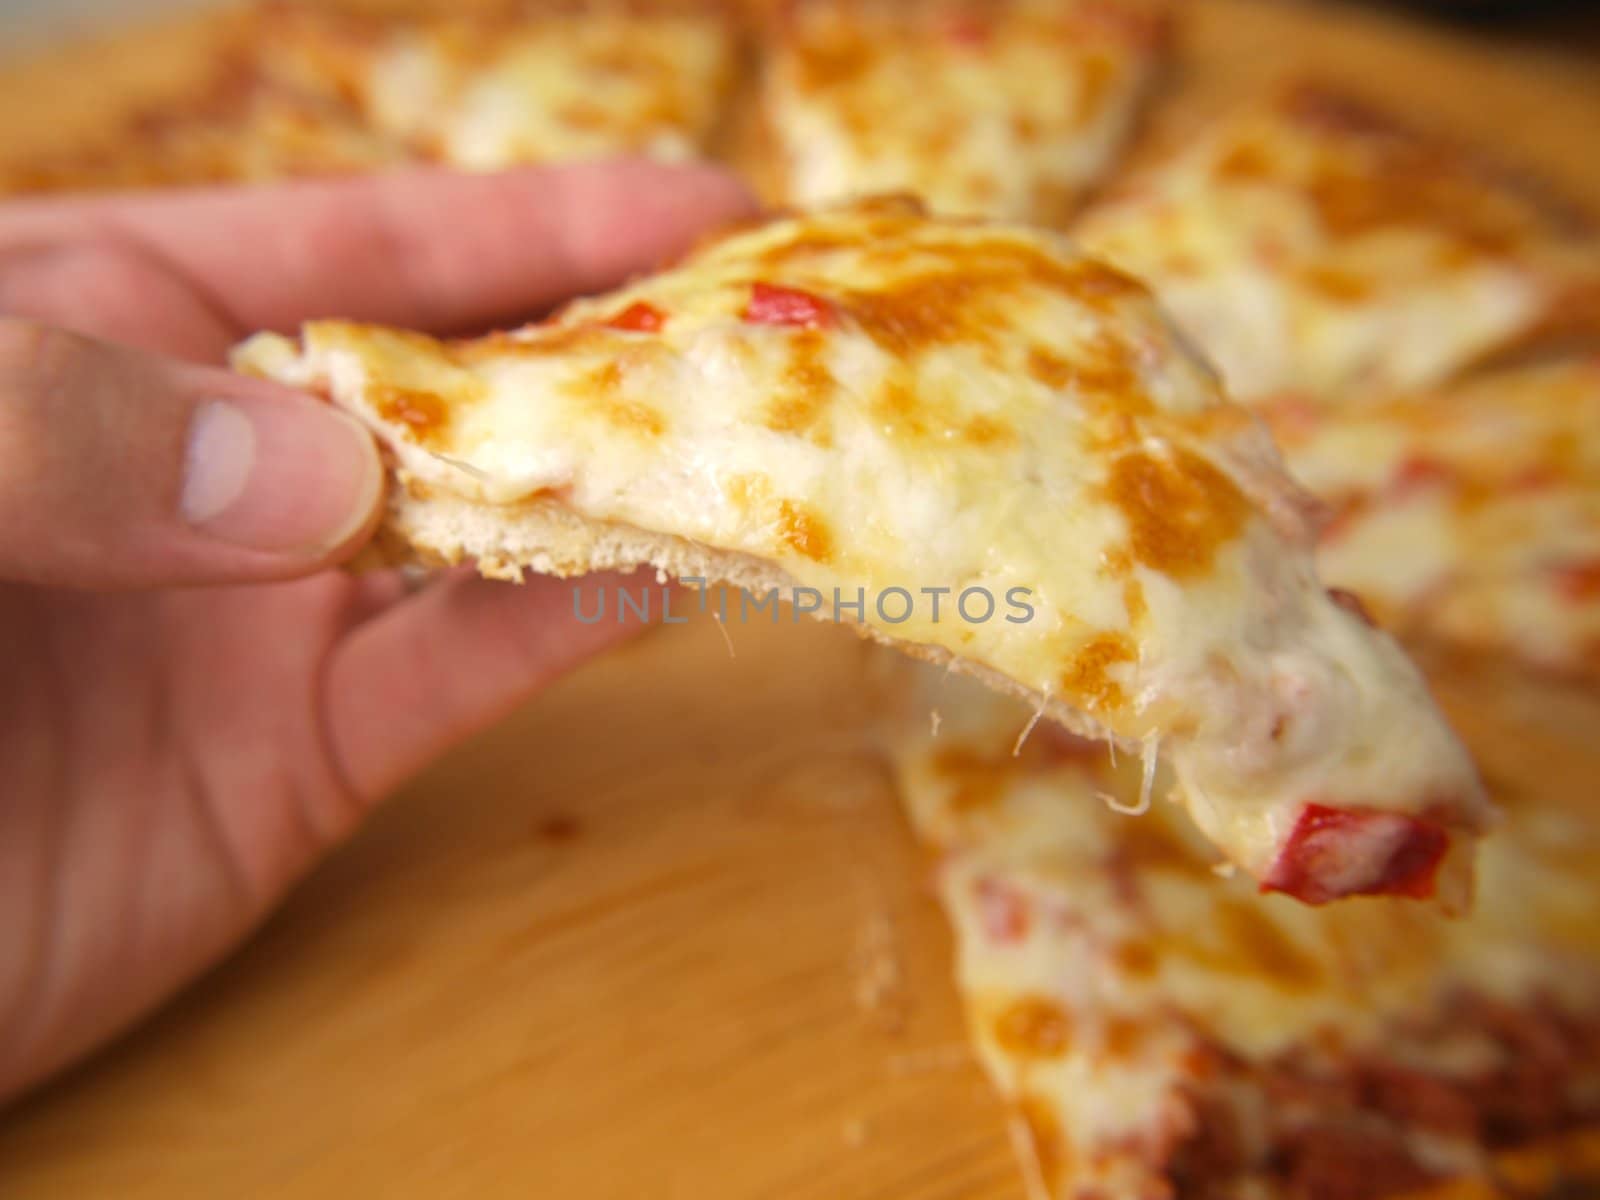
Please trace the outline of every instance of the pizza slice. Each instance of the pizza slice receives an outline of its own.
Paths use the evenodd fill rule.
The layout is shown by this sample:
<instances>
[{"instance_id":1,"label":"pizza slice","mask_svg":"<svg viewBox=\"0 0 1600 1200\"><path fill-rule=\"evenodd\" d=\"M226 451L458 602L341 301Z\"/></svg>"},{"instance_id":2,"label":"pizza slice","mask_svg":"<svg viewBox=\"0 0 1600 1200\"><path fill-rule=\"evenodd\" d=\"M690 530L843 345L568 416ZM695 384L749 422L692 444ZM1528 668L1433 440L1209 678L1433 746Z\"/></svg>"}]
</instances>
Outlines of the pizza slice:
<instances>
[{"instance_id":1,"label":"pizza slice","mask_svg":"<svg viewBox=\"0 0 1600 1200\"><path fill-rule=\"evenodd\" d=\"M244 180L364 170L402 162L431 161L473 170L626 153L679 161L702 154L713 138L735 74L735 21L713 0L502 0L444 8L421 4L367 11L297 0L269 0L239 14L223 34L214 69L198 86L131 116L105 144L12 162L0 170L0 191L39 191Z\"/></svg>"},{"instance_id":2,"label":"pizza slice","mask_svg":"<svg viewBox=\"0 0 1600 1200\"><path fill-rule=\"evenodd\" d=\"M1328 506L1330 516L1320 536L1319 566L1329 582L1361 595L1387 627L1514 655L1524 661L1573 675L1600 676L1600 406L1600 360L1590 357L1504 371L1423 393L1334 407L1283 399L1263 409L1294 474Z\"/></svg>"},{"instance_id":3,"label":"pizza slice","mask_svg":"<svg viewBox=\"0 0 1600 1200\"><path fill-rule=\"evenodd\" d=\"M278 0L266 10L272 38L270 69L306 87L332 87L350 100L372 129L427 158L469 169L495 169L522 163L631 152L680 161L700 155L713 137L734 78L736 44L733 18L720 0L505 0L446 8L427 3L385 12L342 12L302 0Z\"/></svg>"},{"instance_id":4,"label":"pizza slice","mask_svg":"<svg viewBox=\"0 0 1600 1200\"><path fill-rule=\"evenodd\" d=\"M396 464L388 536L433 562L473 558L484 573L504 577L647 565L681 576L727 581L810 610L1029 698L1039 714L1173 764L1194 817L1228 857L1269 886L1313 902L1369 891L1463 899L1473 839L1490 815L1472 767L1399 648L1316 580L1307 507L1259 422L1226 402L1208 369L1186 350L1144 288L1042 230L927 216L909 201L876 201L772 221L713 240L677 267L514 332L457 342L333 321L309 323L297 339L263 334L238 353L241 367L326 395L369 423Z\"/></svg>"},{"instance_id":5,"label":"pizza slice","mask_svg":"<svg viewBox=\"0 0 1600 1200\"><path fill-rule=\"evenodd\" d=\"M1559 1185L1600 1178L1600 886L1593 869L1600 846L1592 734L1600 714L1594 696L1538 686L1470 662L1437 678L1447 701L1456 701L1507 821L1480 853L1481 899L1467 919L1383 898L1312 908L1260 893L1229 870L1176 807L1158 803L1142 816L1140 767L1056 730L1038 731L1016 751L1027 708L922 667L894 744L897 777L912 825L937 856L939 893L954 930L958 977L975 1051L1010 1109L1030 1196L1060 1200L1362 1200L1423 1195L1460 1200L1588 1194Z\"/></svg>"},{"instance_id":6,"label":"pizza slice","mask_svg":"<svg viewBox=\"0 0 1600 1200\"><path fill-rule=\"evenodd\" d=\"M1150 283L1186 331L1219 366L1235 396L1247 401L1285 391L1319 398L1359 389L1411 387L1433 384L1480 360L1543 342L1595 340L1600 333L1600 245L1585 220L1452 144L1422 135L1345 97L1298 85L1237 112L1134 179L1075 229L1083 245Z\"/></svg>"},{"instance_id":7,"label":"pizza slice","mask_svg":"<svg viewBox=\"0 0 1600 1200\"><path fill-rule=\"evenodd\" d=\"M765 69L760 105L772 167L767 173L778 199L803 206L873 192L914 191L940 212L990 215L1046 223L1063 221L1108 171L1129 135L1164 54L1169 13L1166 0L940 0L798 0L779 18Z\"/></svg>"}]
</instances>

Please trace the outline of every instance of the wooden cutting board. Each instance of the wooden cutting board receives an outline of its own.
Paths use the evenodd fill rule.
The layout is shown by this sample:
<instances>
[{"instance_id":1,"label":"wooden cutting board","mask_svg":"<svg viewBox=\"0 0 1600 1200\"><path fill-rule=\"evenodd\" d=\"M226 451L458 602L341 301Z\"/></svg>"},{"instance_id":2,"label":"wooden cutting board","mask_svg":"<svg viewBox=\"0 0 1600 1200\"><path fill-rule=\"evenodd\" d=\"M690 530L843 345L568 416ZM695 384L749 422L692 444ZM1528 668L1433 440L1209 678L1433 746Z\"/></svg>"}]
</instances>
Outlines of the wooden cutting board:
<instances>
[{"instance_id":1,"label":"wooden cutting board","mask_svg":"<svg viewBox=\"0 0 1600 1200\"><path fill-rule=\"evenodd\" d=\"M230 962L131 1038L0 1118L0 1197L548 1197L726 1200L1020 1200L1003 1115L964 1048L945 933L885 775L859 731L875 706L874 653L845 631L785 623L732 628L732 653L711 623L663 630L581 672L405 789ZM1497 146L1600 207L1600 23L1577 35L1498 37L1428 28L1361 8L1274 0L1194 0L1182 58L1156 124L1165 138L1274 74L1302 65ZM13 145L87 117L113 85L160 83L202 40L130 39L14 70L0 81L0 142Z\"/></svg>"}]
</instances>

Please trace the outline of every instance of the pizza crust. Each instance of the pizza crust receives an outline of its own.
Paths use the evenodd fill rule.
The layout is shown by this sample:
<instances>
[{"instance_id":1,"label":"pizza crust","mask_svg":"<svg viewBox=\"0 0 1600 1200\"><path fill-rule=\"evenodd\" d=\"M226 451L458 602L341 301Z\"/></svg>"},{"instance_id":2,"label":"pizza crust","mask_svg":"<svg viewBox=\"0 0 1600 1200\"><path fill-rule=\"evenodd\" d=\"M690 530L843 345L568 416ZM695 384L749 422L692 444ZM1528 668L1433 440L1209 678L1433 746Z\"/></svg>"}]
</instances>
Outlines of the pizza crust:
<instances>
[{"instance_id":1,"label":"pizza crust","mask_svg":"<svg viewBox=\"0 0 1600 1200\"><path fill-rule=\"evenodd\" d=\"M788 573L755 556L719 550L685 538L646 530L629 523L588 519L555 500L543 497L493 509L438 490L398 472L388 498L388 514L361 566L440 568L470 562L483 578L521 584L528 573L567 579L603 572L629 573L646 568L680 581L703 581L704 587L731 586L763 597L774 591L786 597L802 584ZM998 671L937 646L894 638L867 624L847 617L839 621L861 636L970 678L999 693L1021 700L1039 714L1084 737L1106 739L1106 731L1075 708L1022 686ZM1123 740L1121 744L1136 753L1140 743ZM832 615L819 611L809 615L826 622Z\"/></svg>"}]
</instances>

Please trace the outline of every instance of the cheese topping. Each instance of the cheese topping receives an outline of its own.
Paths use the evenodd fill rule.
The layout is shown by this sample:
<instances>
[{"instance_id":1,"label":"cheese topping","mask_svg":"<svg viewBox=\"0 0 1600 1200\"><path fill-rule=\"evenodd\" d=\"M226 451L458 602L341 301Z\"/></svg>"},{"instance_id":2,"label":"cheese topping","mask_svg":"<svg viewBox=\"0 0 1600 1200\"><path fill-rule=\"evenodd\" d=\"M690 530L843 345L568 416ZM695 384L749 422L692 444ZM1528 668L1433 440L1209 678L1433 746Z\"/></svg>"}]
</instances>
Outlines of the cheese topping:
<instances>
[{"instance_id":1,"label":"cheese topping","mask_svg":"<svg viewBox=\"0 0 1600 1200\"><path fill-rule=\"evenodd\" d=\"M1590 916L1599 902L1592 867L1600 832L1582 770L1542 777L1534 799L1507 785L1508 822L1481 851L1481 897L1469 918L1448 919L1432 908L1379 899L1317 908L1257 894L1242 877L1219 877L1216 856L1178 811L1162 803L1140 817L1119 816L1105 801L1129 807L1142 788L1138 761L1109 762L1104 748L1046 732L1012 753L1027 708L917 666L920 682L904 705L893 748L903 800L919 836L941 852L940 893L956 932L959 977L974 1042L987 1069L1026 1127L1047 1195L1063 1197L1191 1195L1254 1195L1350 1193L1288 1186L1273 1174L1322 1166L1295 1160L1302 1138L1355 1118L1363 1145L1391 1145L1398 1163L1421 1175L1482 1170L1487 1151L1509 1134L1494 1126L1495 1080L1547 1079L1530 1121L1559 1127L1574 1109L1594 1109L1595 1052L1565 1045L1566 1031L1593 1029L1600 992L1600 934ZM1568 1062L1534 1067L1540 1052L1507 1040L1513 1020L1526 1012ZM1406 1106L1375 1090L1384 1080L1412 1089ZM1498 767L1509 739L1475 744ZM944 719L931 733L925 713L935 703ZM1391 1194L1367 1178L1358 1194Z\"/></svg>"},{"instance_id":2,"label":"cheese topping","mask_svg":"<svg viewBox=\"0 0 1600 1200\"><path fill-rule=\"evenodd\" d=\"M1338 97L1299 87L1240 112L1156 166L1086 218L1076 232L1086 247L1151 283L1187 332L1220 367L1234 395L1246 400L1286 390L1322 396L1359 387L1408 387L1430 384L1495 351L1549 334L1600 331L1600 248L1576 219L1442 143L1430 141Z\"/></svg>"},{"instance_id":3,"label":"cheese topping","mask_svg":"<svg viewBox=\"0 0 1600 1200\"><path fill-rule=\"evenodd\" d=\"M958 0L903 5L895 0L800 0L779 24L779 37L765 71L762 105L778 158L784 199L800 206L881 191L915 191L937 211L1052 222L1070 215L1086 189L1101 179L1128 135L1163 48L1167 7L1162 0L1010 0L982 3Z\"/></svg>"},{"instance_id":4,"label":"cheese topping","mask_svg":"<svg viewBox=\"0 0 1600 1200\"><path fill-rule=\"evenodd\" d=\"M343 16L336 18L315 9L299 10L282 36L290 53L299 55L313 80L339 80L374 130L437 160L469 169L497 169L515 164L634 152L674 161L697 155L711 135L733 80L733 40L729 20L712 5L625 5L591 2L575 13L522 8L505 17L435 13L401 18Z\"/></svg>"},{"instance_id":5,"label":"cheese topping","mask_svg":"<svg viewBox=\"0 0 1600 1200\"><path fill-rule=\"evenodd\" d=\"M1319 565L1330 582L1360 594L1392 628L1413 628L1572 673L1600 673L1600 441L1600 360L1588 359L1502 372L1439 390L1329 409L1281 400L1264 411L1296 477L1309 486L1330 509L1319 552Z\"/></svg>"},{"instance_id":6,"label":"cheese topping","mask_svg":"<svg viewBox=\"0 0 1600 1200\"><path fill-rule=\"evenodd\" d=\"M1224 400L1207 368L1187 352L1142 287L1042 231L923 217L911 204L880 201L772 223L713 242L677 268L508 335L454 342L331 321L307 325L299 346L269 335L246 346L240 362L297 385L322 390L366 419L392 448L404 476L492 509L546 497L591 520L622 523L776 564L795 583L858 605L839 614L1042 697L1045 713L1082 731L1153 749L1172 762L1195 819L1234 862L1270 882L1289 870L1306 804L1404 818L1400 841L1342 839L1368 853L1322 855L1280 883L1308 899L1398 888L1391 860L1417 838L1476 833L1489 815L1471 767L1400 650L1327 594L1312 570L1311 526L1262 426Z\"/></svg>"},{"instance_id":7,"label":"cheese topping","mask_svg":"<svg viewBox=\"0 0 1600 1200\"><path fill-rule=\"evenodd\" d=\"M266 179L367 170L403 162L434 161L468 169L492 170L520 164L630 153L676 161L696 156L712 138L733 83L735 48L732 19L714 4L593 1L570 8L522 4L380 14L281 0L241 13L206 85L132 116L116 137L104 145L0 166L0 193Z\"/></svg>"}]
</instances>

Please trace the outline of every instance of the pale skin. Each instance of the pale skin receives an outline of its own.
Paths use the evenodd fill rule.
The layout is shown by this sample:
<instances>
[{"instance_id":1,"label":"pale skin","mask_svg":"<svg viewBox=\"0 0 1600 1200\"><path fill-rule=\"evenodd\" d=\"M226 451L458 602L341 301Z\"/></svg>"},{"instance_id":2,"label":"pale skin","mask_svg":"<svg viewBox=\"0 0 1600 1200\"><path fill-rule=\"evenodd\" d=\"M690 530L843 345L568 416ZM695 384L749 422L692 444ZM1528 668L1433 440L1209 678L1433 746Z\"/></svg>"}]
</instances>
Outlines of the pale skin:
<instances>
[{"instance_id":1,"label":"pale skin","mask_svg":"<svg viewBox=\"0 0 1600 1200\"><path fill-rule=\"evenodd\" d=\"M248 332L331 315L444 332L476 329L534 316L571 295L605 287L679 252L707 228L748 214L747 196L721 172L620 163L463 178L431 173L273 187L0 205L0 1104L128 1026L237 944L310 866L357 828L372 806L411 774L626 632L573 619L568 586L547 580L512 588L455 572L413 591L395 573L355 574L336 569L369 539L381 510L381 467L371 437L317 399L224 370L227 349Z\"/></svg>"}]
</instances>

